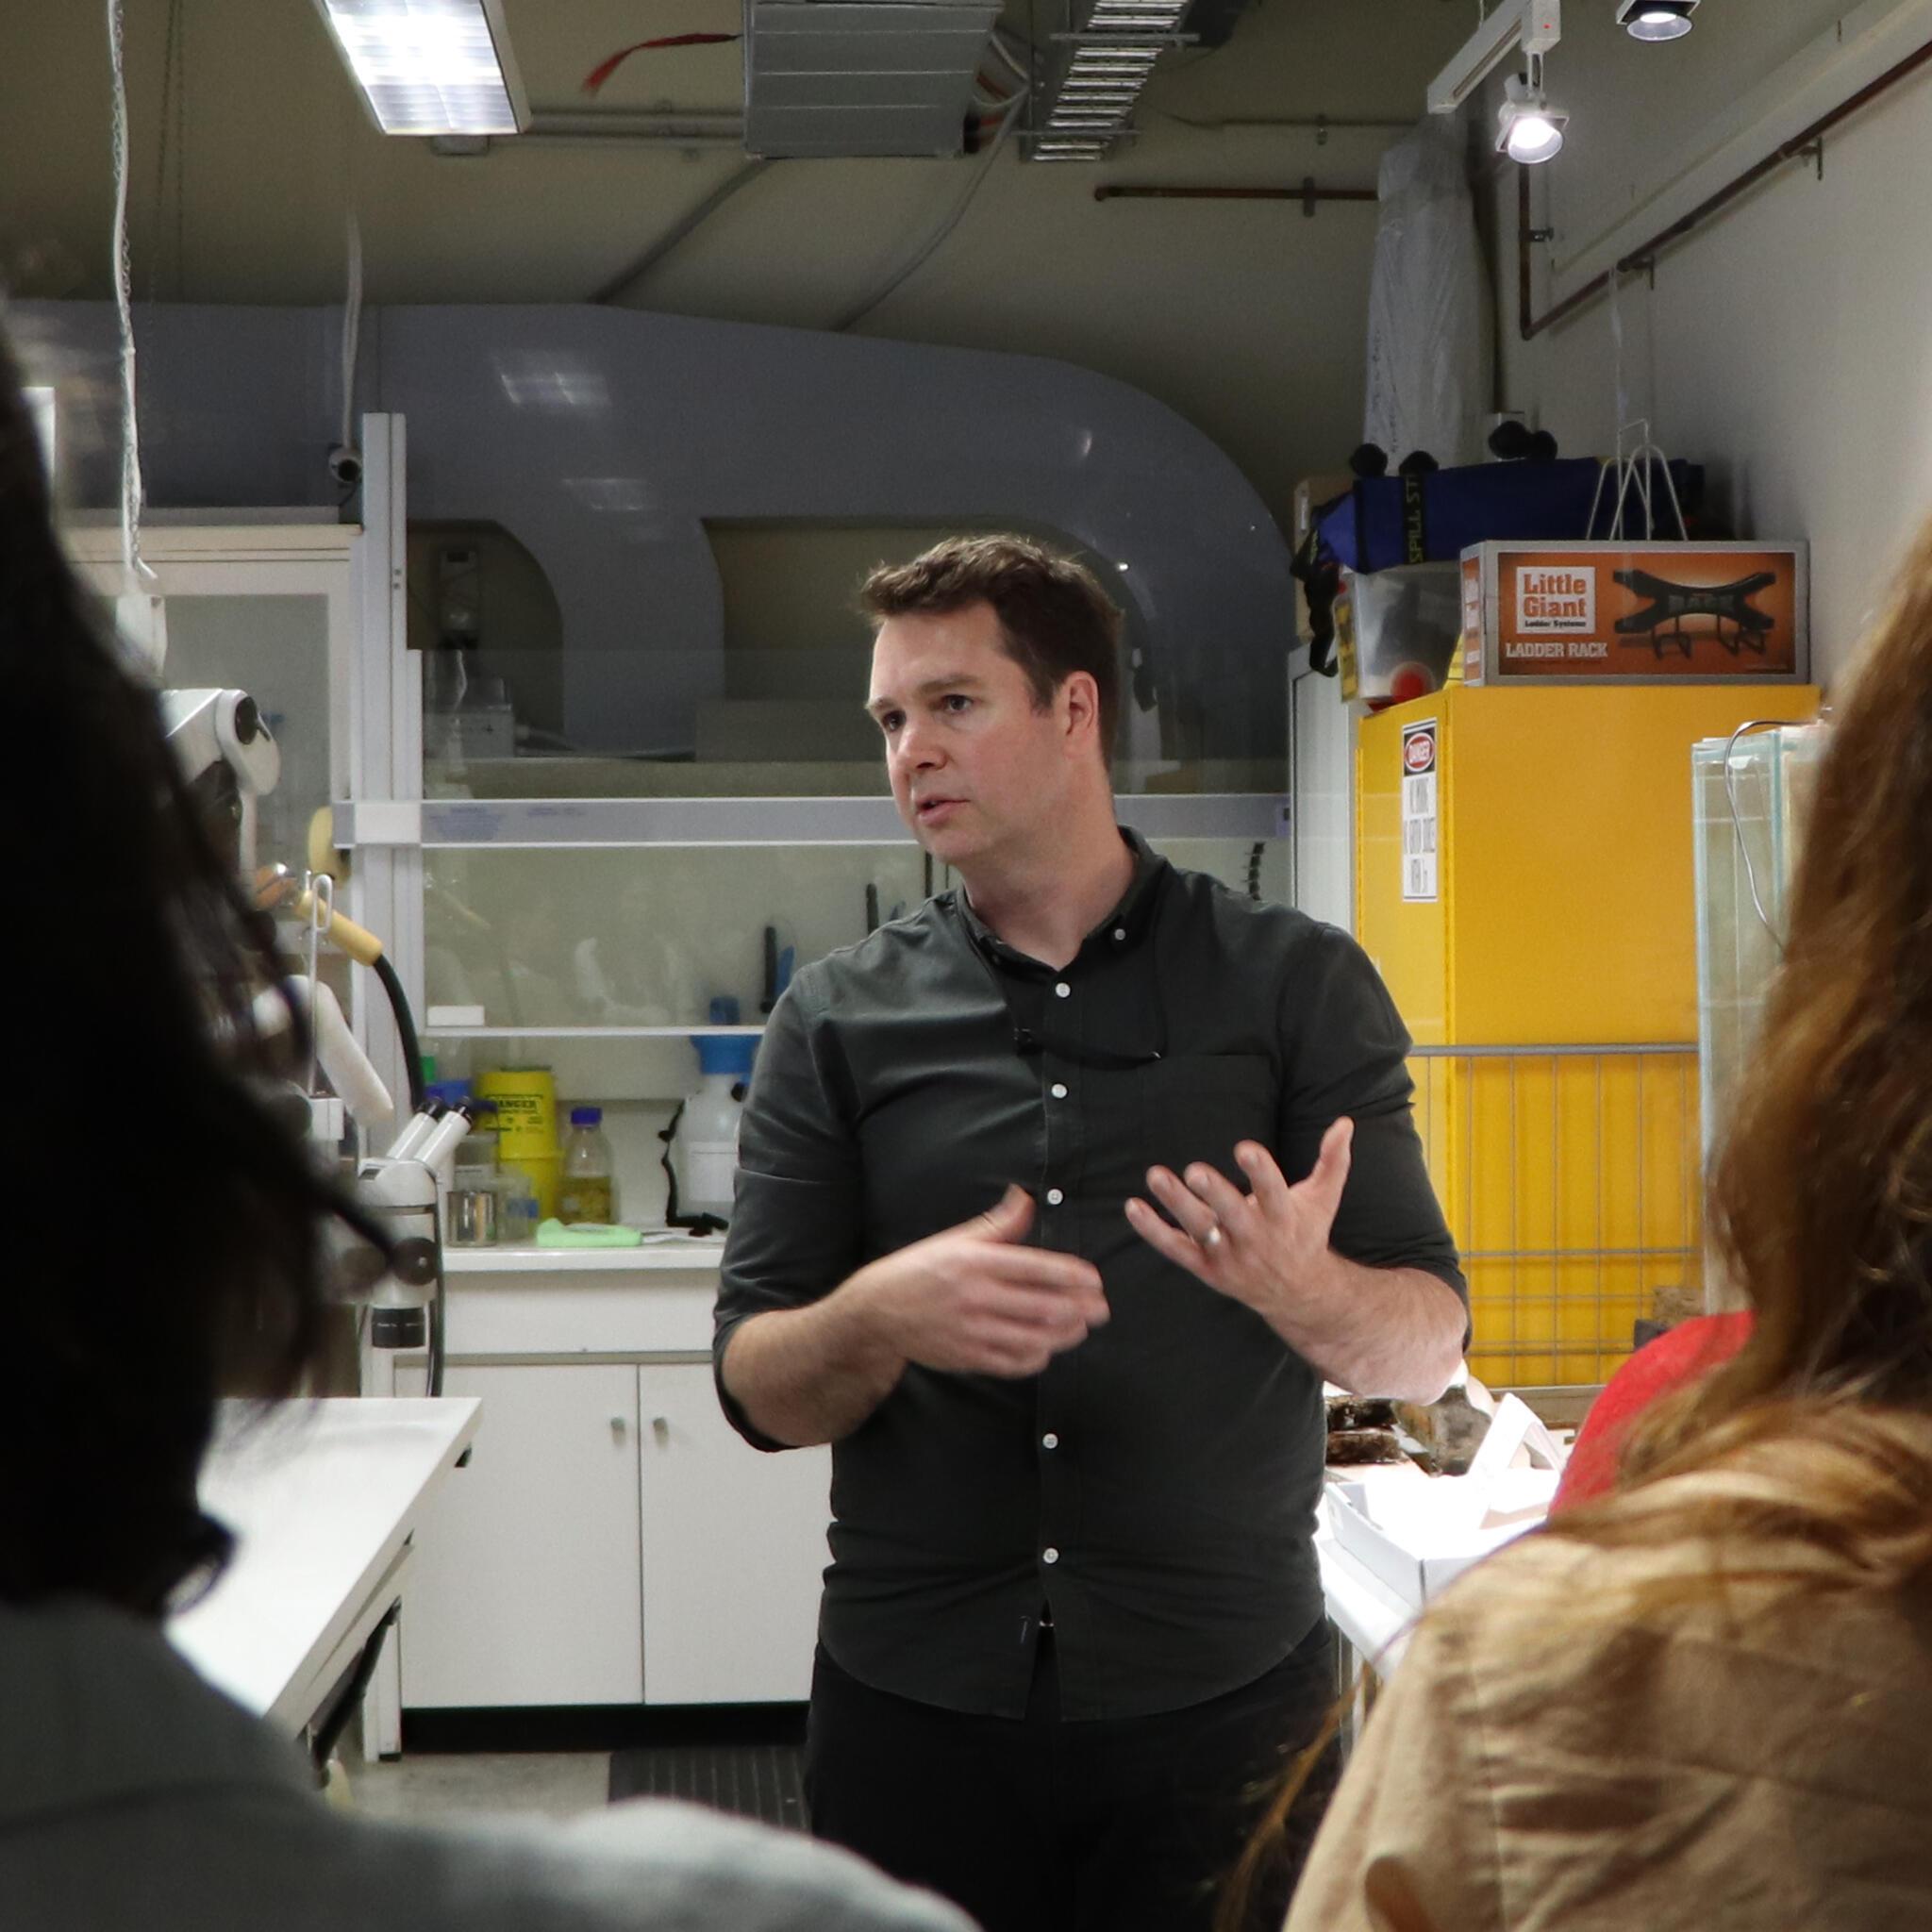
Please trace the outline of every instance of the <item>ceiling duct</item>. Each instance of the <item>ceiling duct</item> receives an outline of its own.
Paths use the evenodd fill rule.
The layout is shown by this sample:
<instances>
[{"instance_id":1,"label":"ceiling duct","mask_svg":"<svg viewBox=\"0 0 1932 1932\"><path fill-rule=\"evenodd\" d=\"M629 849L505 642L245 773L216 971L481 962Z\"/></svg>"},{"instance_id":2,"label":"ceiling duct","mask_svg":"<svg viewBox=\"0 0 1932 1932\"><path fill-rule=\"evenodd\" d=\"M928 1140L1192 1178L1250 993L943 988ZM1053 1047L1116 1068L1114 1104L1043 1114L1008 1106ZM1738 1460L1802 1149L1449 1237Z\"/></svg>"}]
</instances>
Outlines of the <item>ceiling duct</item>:
<instances>
[{"instance_id":1,"label":"ceiling duct","mask_svg":"<svg viewBox=\"0 0 1932 1932\"><path fill-rule=\"evenodd\" d=\"M1037 161L1095 161L1108 158L1123 141L1132 138L1131 115L1161 53L1196 38L1180 30L1192 0L1093 0L1079 26L1054 35L1042 53L1050 53L1054 82L1037 100L1030 114L1024 151Z\"/></svg>"},{"instance_id":2,"label":"ceiling duct","mask_svg":"<svg viewBox=\"0 0 1932 1932\"><path fill-rule=\"evenodd\" d=\"M765 158L954 156L963 151L968 116L974 111L974 82L1000 8L996 0L745 0L745 149Z\"/></svg>"}]
</instances>

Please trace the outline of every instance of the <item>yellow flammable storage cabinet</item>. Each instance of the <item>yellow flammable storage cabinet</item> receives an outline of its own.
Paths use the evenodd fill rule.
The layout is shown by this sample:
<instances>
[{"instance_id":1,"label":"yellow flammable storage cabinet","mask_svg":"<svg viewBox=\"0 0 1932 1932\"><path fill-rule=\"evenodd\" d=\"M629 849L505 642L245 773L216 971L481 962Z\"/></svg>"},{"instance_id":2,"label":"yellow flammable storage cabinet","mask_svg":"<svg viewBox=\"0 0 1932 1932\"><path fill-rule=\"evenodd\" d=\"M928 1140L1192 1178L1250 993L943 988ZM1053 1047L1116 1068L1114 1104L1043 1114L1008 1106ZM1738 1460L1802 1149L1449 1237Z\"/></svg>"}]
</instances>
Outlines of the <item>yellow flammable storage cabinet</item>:
<instances>
[{"instance_id":1,"label":"yellow flammable storage cabinet","mask_svg":"<svg viewBox=\"0 0 1932 1932\"><path fill-rule=\"evenodd\" d=\"M1600 1382L1630 1349L1635 1320L1701 1307L1702 1263L1690 747L1756 718L1803 722L1816 715L1819 693L1808 685L1620 683L1515 688L1458 685L1366 719L1358 734L1357 931L1415 1039L1416 1115L1439 1193L1465 1258L1474 1308L1473 1369L1487 1382L1514 1387Z\"/></svg>"}]
</instances>

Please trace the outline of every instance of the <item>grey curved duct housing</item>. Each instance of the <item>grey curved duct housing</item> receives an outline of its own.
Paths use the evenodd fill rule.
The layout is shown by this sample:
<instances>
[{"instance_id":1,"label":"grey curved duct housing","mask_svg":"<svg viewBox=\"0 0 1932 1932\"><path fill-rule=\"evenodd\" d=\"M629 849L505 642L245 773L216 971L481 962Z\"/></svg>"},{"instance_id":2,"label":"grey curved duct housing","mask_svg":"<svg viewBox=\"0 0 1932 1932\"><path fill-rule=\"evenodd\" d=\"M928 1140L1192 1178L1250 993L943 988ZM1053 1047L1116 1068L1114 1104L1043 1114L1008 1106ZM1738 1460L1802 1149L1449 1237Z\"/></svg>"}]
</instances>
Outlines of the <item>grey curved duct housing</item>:
<instances>
[{"instance_id":1,"label":"grey curved duct housing","mask_svg":"<svg viewBox=\"0 0 1932 1932\"><path fill-rule=\"evenodd\" d=\"M408 509L412 520L500 523L537 558L556 592L567 645L566 733L587 751L690 739L696 705L724 693L723 598L706 520L823 520L1054 529L1114 567L1108 579L1128 608L1141 709L1156 708L1164 758L1271 759L1285 783L1284 655L1293 641L1289 552L1260 499L1227 457L1176 413L1119 381L1041 358L579 306L386 308L364 315L358 408L402 412L408 424ZM340 309L148 306L137 309L144 466L151 503L171 508L335 503L325 459L340 424ZM118 490L118 396L113 316L108 305L21 303L8 322L31 379L58 387L70 502L108 507ZM676 644L643 689L634 650L641 626Z\"/></svg>"}]
</instances>

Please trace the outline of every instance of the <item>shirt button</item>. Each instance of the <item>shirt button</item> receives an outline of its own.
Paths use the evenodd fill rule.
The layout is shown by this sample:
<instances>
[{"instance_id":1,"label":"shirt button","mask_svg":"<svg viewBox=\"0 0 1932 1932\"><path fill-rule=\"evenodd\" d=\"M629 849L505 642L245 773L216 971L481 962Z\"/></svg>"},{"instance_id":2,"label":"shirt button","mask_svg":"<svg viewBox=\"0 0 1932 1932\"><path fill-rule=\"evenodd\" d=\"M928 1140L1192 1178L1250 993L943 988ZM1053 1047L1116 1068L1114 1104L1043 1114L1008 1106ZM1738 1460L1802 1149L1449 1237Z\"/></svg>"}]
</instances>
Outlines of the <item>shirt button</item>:
<instances>
[{"instance_id":1,"label":"shirt button","mask_svg":"<svg viewBox=\"0 0 1932 1932\"><path fill-rule=\"evenodd\" d=\"M1112 933L1112 939L1117 942L1124 942L1127 936L1124 928L1115 928Z\"/></svg>"},{"instance_id":2,"label":"shirt button","mask_svg":"<svg viewBox=\"0 0 1932 1932\"><path fill-rule=\"evenodd\" d=\"M1058 1445L1059 1440L1057 1433L1049 1432L1041 1437L1042 1447L1048 1450L1056 1449Z\"/></svg>"},{"instance_id":3,"label":"shirt button","mask_svg":"<svg viewBox=\"0 0 1932 1932\"><path fill-rule=\"evenodd\" d=\"M1058 1562L1059 1554L1056 1547L1048 1547L1042 1553L1042 1558L1043 1562L1050 1565Z\"/></svg>"},{"instance_id":4,"label":"shirt button","mask_svg":"<svg viewBox=\"0 0 1932 1932\"><path fill-rule=\"evenodd\" d=\"M1054 1206L1061 1205L1064 1199L1063 1191L1056 1188L1048 1190L1046 1199L1049 1205Z\"/></svg>"},{"instance_id":5,"label":"shirt button","mask_svg":"<svg viewBox=\"0 0 1932 1932\"><path fill-rule=\"evenodd\" d=\"M1057 1083L1052 1086L1051 1091L1052 1097L1062 1100L1067 1098L1069 1090L1064 1084Z\"/></svg>"},{"instance_id":6,"label":"shirt button","mask_svg":"<svg viewBox=\"0 0 1932 1932\"><path fill-rule=\"evenodd\" d=\"M1070 997L1071 988L1066 982L1060 982L1056 985L1055 991L1057 995L1062 998Z\"/></svg>"}]
</instances>

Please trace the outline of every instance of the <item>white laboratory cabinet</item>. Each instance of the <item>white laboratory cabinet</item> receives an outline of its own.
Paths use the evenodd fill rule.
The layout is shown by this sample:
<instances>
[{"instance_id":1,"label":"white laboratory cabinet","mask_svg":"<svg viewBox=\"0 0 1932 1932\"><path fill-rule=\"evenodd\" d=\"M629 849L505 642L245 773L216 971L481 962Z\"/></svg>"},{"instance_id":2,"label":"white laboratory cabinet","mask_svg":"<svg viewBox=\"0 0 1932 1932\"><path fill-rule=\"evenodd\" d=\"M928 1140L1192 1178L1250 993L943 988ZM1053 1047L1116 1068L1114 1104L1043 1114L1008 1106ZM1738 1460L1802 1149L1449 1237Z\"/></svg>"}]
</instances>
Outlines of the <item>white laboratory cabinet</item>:
<instances>
[{"instance_id":1,"label":"white laboratory cabinet","mask_svg":"<svg viewBox=\"0 0 1932 1932\"><path fill-rule=\"evenodd\" d=\"M808 1691L820 1582L827 1557L829 1450L820 1449L764 1455L748 1447L727 1423L716 1399L709 1364L647 1363L639 1366L644 1701L651 1704L774 1702L803 1698Z\"/></svg>"},{"instance_id":2,"label":"white laboratory cabinet","mask_svg":"<svg viewBox=\"0 0 1932 1932\"><path fill-rule=\"evenodd\" d=\"M641 1527L636 1368L634 1364L454 1366L445 1374L444 1394L479 1397L483 1417L468 1465L457 1472L422 1524L408 1578L402 1641L403 1694L407 1707L638 1704L644 1696L639 1602ZM422 1371L398 1379L402 1393L421 1393Z\"/></svg>"},{"instance_id":3,"label":"white laboratory cabinet","mask_svg":"<svg viewBox=\"0 0 1932 1932\"><path fill-rule=\"evenodd\" d=\"M546 1252L504 1248L451 1253L447 1393L478 1396L483 1407L470 1464L455 1473L419 1526L401 1622L401 1703L405 1709L801 1702L808 1693L829 1512L829 1452L821 1448L768 1456L747 1446L725 1423L713 1390L708 1347L718 1242L678 1250ZM394 1365L397 1393L422 1392L425 1365L408 1357Z\"/></svg>"}]
</instances>

